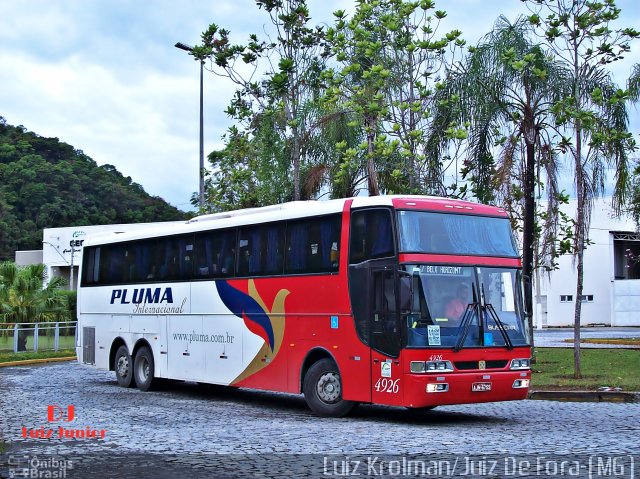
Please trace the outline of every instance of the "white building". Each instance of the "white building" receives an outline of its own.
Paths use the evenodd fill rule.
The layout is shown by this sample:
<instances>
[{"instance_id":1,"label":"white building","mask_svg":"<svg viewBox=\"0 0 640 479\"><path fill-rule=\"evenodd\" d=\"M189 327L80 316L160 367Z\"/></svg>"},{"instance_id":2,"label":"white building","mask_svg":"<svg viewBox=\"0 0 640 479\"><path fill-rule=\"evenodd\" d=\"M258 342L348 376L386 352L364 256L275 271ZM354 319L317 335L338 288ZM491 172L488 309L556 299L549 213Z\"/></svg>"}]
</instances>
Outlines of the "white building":
<instances>
[{"instance_id":1,"label":"white building","mask_svg":"<svg viewBox=\"0 0 640 479\"><path fill-rule=\"evenodd\" d=\"M584 280L581 325L632 326L640 326L640 264L629 260L626 255L627 250L640 257L640 235L633 220L625 216L618 218L612 213L610 199L598 199L594 204L591 219L589 238L591 242L585 251L584 258ZM537 326L568 326L574 323L577 271L574 259L571 255L565 255L557 259L559 268L548 276L544 273L540 273L540 302L537 306L534 321ZM573 200L564 211L573 217L577 203Z\"/></svg>"}]
</instances>

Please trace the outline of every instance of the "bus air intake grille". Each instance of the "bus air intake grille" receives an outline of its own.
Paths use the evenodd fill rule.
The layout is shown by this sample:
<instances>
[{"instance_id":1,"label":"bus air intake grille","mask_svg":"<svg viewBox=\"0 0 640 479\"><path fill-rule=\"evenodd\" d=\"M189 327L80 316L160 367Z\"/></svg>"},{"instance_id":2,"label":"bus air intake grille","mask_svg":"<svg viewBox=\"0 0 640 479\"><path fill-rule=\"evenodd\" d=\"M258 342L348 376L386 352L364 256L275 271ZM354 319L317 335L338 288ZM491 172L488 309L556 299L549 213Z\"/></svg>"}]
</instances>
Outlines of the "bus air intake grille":
<instances>
[{"instance_id":1,"label":"bus air intake grille","mask_svg":"<svg viewBox=\"0 0 640 479\"><path fill-rule=\"evenodd\" d=\"M458 362L454 362L456 369L461 370L480 370L479 363L478 361L460 361ZM485 369L502 369L506 367L508 363L508 360L492 360L490 361L486 361Z\"/></svg>"}]
</instances>

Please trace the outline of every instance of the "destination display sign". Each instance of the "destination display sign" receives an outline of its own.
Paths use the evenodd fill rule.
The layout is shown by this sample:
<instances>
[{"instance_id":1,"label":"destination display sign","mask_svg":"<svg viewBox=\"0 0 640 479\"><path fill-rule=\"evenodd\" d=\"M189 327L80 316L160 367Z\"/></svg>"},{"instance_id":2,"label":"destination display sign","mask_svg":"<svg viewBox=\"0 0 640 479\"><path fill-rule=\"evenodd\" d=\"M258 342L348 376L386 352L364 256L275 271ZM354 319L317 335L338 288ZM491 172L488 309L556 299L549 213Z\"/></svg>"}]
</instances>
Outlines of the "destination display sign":
<instances>
[{"instance_id":1,"label":"destination display sign","mask_svg":"<svg viewBox=\"0 0 640 479\"><path fill-rule=\"evenodd\" d=\"M435 275L464 276L466 267L458 266L434 265L425 265L421 267L421 273Z\"/></svg>"}]
</instances>

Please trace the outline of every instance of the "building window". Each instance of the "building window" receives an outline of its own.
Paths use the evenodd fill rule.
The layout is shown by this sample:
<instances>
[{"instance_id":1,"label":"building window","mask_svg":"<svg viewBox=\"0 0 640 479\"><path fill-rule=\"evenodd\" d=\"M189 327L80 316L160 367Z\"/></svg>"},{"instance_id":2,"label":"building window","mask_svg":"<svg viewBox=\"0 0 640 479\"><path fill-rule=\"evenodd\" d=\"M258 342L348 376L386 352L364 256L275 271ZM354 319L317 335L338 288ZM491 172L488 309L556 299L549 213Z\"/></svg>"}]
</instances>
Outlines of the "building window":
<instances>
[{"instance_id":1,"label":"building window","mask_svg":"<svg viewBox=\"0 0 640 479\"><path fill-rule=\"evenodd\" d=\"M581 301L584 302L593 302L594 298L594 296L592 295L581 295Z\"/></svg>"},{"instance_id":2,"label":"building window","mask_svg":"<svg viewBox=\"0 0 640 479\"><path fill-rule=\"evenodd\" d=\"M640 234L634 233L613 233L614 255L614 274L616 280L621 280L640 279Z\"/></svg>"},{"instance_id":3,"label":"building window","mask_svg":"<svg viewBox=\"0 0 640 479\"><path fill-rule=\"evenodd\" d=\"M571 295L561 295L560 298L560 302L572 302L573 300L573 296Z\"/></svg>"}]
</instances>

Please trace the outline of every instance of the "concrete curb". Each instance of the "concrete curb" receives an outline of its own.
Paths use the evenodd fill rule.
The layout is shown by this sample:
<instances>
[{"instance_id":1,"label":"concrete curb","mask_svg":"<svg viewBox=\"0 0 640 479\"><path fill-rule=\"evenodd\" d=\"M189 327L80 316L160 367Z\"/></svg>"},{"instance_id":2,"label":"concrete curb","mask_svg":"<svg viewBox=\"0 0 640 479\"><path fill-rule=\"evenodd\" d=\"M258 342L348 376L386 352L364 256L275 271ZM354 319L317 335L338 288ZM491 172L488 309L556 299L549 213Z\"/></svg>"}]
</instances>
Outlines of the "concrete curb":
<instances>
[{"instance_id":1,"label":"concrete curb","mask_svg":"<svg viewBox=\"0 0 640 479\"><path fill-rule=\"evenodd\" d=\"M37 359L33 359L18 361L4 362L0 362L0 367L20 366L31 365L43 364L55 362L73 361L77 359L75 355L74 357L61 357L51 358Z\"/></svg>"},{"instance_id":2,"label":"concrete curb","mask_svg":"<svg viewBox=\"0 0 640 479\"><path fill-rule=\"evenodd\" d=\"M640 392L604 391L533 391L529 393L528 398L534 400L544 400L574 402L603 402L626 403L640 403Z\"/></svg>"}]
</instances>

